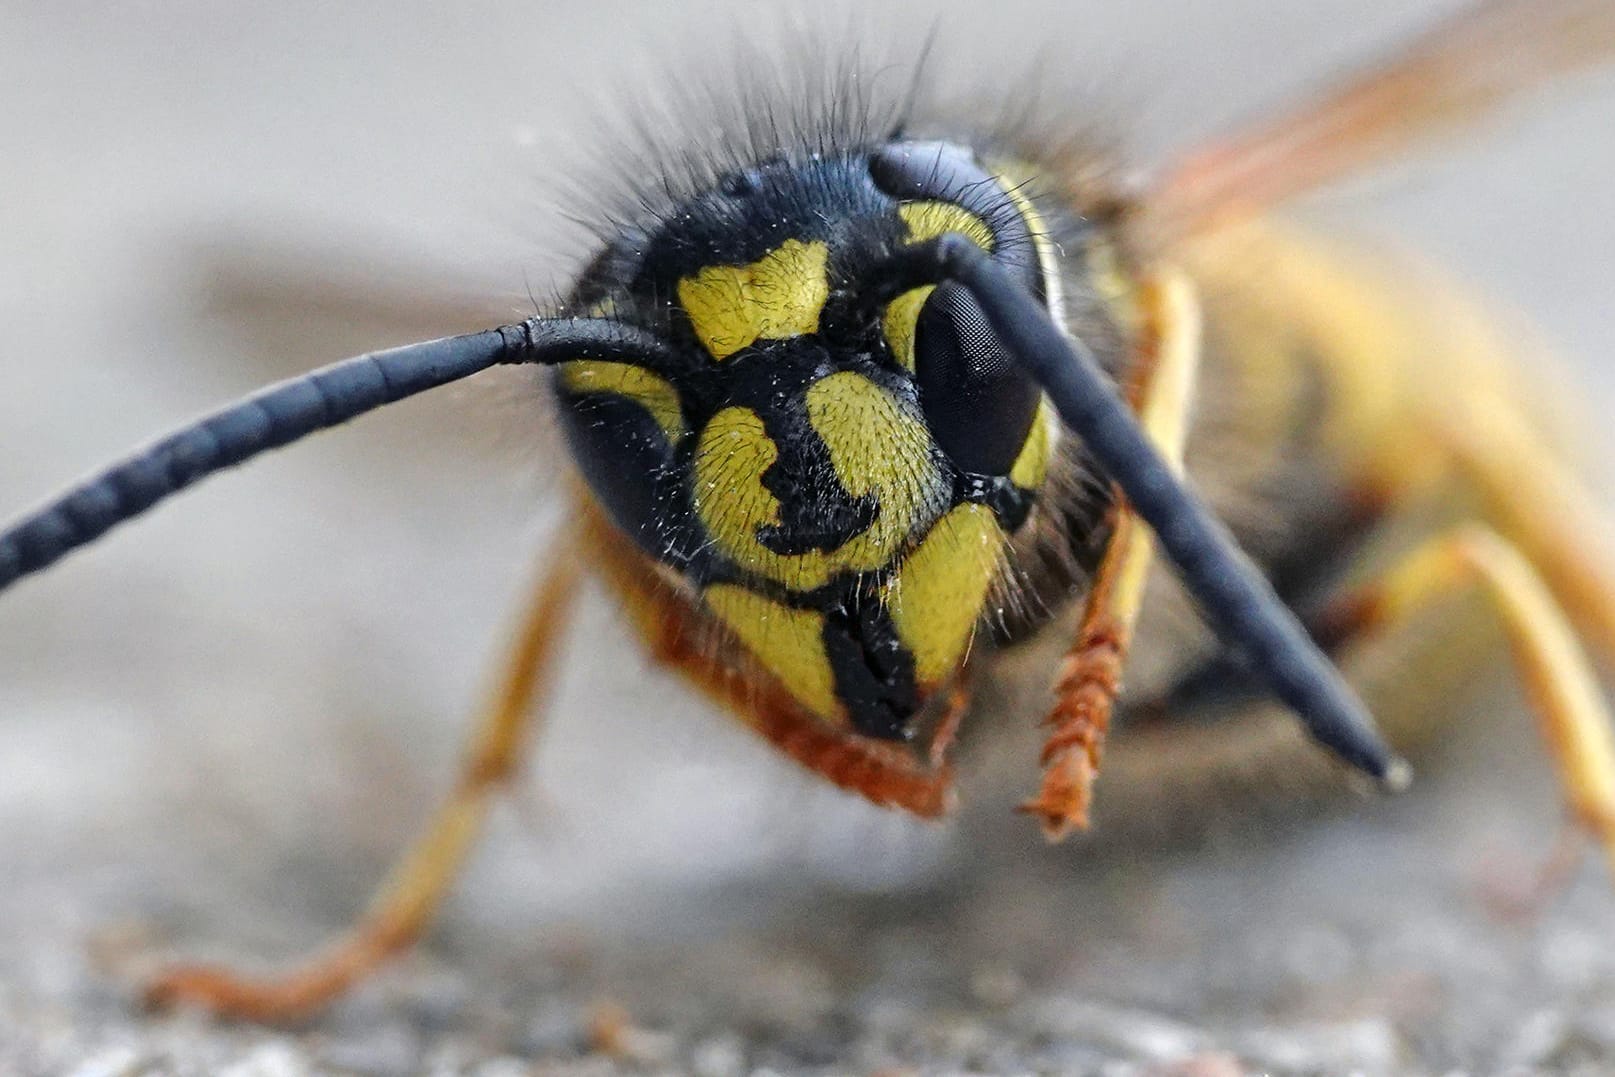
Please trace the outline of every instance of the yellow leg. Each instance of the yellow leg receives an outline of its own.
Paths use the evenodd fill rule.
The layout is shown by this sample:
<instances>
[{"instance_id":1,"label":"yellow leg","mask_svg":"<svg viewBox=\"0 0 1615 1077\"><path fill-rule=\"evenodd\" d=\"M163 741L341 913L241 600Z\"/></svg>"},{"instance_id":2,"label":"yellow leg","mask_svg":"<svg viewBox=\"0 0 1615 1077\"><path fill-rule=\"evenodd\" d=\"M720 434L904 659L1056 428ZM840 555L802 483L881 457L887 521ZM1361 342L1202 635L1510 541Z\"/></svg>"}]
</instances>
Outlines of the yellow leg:
<instances>
[{"instance_id":1,"label":"yellow leg","mask_svg":"<svg viewBox=\"0 0 1615 1077\"><path fill-rule=\"evenodd\" d=\"M1402 624L1427 605L1467 588L1478 587L1486 595L1504 627L1518 669L1559 774L1570 815L1601 842L1615 869L1615 736L1601 690L1562 606L1520 549L1489 527L1471 523L1438 537L1414 551L1388 573L1335 603L1325 616L1327 624L1357 634Z\"/></svg>"},{"instance_id":2,"label":"yellow leg","mask_svg":"<svg viewBox=\"0 0 1615 1077\"><path fill-rule=\"evenodd\" d=\"M1565 464L1548 450L1513 410L1489 407L1477 420L1439 425L1440 435L1453 455L1455 467L1483 497L1486 518L1527 556L1567 613L1607 663L1615 664L1615 551L1610 544L1615 527Z\"/></svg>"},{"instance_id":3,"label":"yellow leg","mask_svg":"<svg viewBox=\"0 0 1615 1077\"><path fill-rule=\"evenodd\" d=\"M319 1008L419 938L456 877L498 787L515 772L536 699L546 687L557 640L565 626L579 580L578 545L570 540L551 552L556 559L539 584L498 691L470 743L455 786L427 829L396 867L361 920L344 936L277 977L253 978L210 966L180 965L160 974L147 988L146 999L154 1005L191 1004L224 1015L266 1022L293 1020Z\"/></svg>"},{"instance_id":4,"label":"yellow leg","mask_svg":"<svg viewBox=\"0 0 1615 1077\"><path fill-rule=\"evenodd\" d=\"M1019 809L1038 817L1049 840L1059 840L1074 829L1087 827L1089 809L1111 715L1154 551L1153 537L1118 493L1112 536L1094 580L1077 636L1055 683L1056 703L1044 723L1053 729L1041 754L1044 774L1038 794ZM1198 368L1201 330L1197 297L1186 276L1163 269L1143 289L1143 304L1150 327L1131 397L1143 427L1168 461L1181 470L1190 404Z\"/></svg>"}]
</instances>

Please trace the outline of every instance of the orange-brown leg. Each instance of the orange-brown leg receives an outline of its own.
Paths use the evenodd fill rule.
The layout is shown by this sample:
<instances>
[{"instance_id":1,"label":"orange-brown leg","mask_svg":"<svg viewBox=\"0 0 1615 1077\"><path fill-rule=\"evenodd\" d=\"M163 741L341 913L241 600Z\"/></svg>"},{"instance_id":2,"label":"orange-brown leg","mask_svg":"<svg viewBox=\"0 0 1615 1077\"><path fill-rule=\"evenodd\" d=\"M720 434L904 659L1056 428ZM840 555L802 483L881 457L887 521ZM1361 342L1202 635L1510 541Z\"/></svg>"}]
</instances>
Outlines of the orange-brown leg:
<instances>
[{"instance_id":1,"label":"orange-brown leg","mask_svg":"<svg viewBox=\"0 0 1615 1077\"><path fill-rule=\"evenodd\" d=\"M1359 639L1373 632L1386 633L1409 624L1424 607L1465 590L1477 590L1486 597L1508 637L1517 670L1558 773L1570 818L1602 844L1611 868L1615 871L1615 725L1586 655L1564 609L1540 573L1520 549L1496 531L1482 524L1468 524L1427 541L1384 574L1335 601L1325 615L1332 631Z\"/></svg>"},{"instance_id":2,"label":"orange-brown leg","mask_svg":"<svg viewBox=\"0 0 1615 1077\"><path fill-rule=\"evenodd\" d=\"M558 640L567 622L579 580L579 544L567 541L550 553L556 558L540 582L498 690L470 743L455 786L424 834L399 863L360 921L344 936L280 975L256 977L206 965L178 965L160 974L147 986L146 999L154 1005L192 1004L222 1015L267 1022L294 1020L319 1008L374 970L382 962L412 945L422 934L456 876L488 810L493 794L517 769L536 700L546 689Z\"/></svg>"},{"instance_id":3,"label":"orange-brown leg","mask_svg":"<svg viewBox=\"0 0 1615 1077\"><path fill-rule=\"evenodd\" d=\"M951 687L923 761L906 745L876 740L832 726L804 709L766 671L719 655L732 649L706 645L718 630L690 601L664 584L638 552L621 543L607 541L606 524L592 507L584 506L584 529L609 582L624 601L625 609L654 659L680 672L788 756L839 787L862 796L876 804L932 819L946 813L954 805L953 768L944 756L970 699L962 681Z\"/></svg>"},{"instance_id":4,"label":"orange-brown leg","mask_svg":"<svg viewBox=\"0 0 1615 1077\"><path fill-rule=\"evenodd\" d=\"M1052 728L1040 758L1045 772L1038 793L1019 808L1037 817L1051 842L1087 826L1094 783L1153 554L1153 537L1118 492L1112 537L1097 572L1072 649L1062 665L1055 687L1056 702L1045 722ZM1138 375L1130 395L1143 427L1168 461L1180 468L1200 348L1200 316L1192 285L1177 272L1162 269L1142 292L1149 329L1138 363Z\"/></svg>"},{"instance_id":5,"label":"orange-brown leg","mask_svg":"<svg viewBox=\"0 0 1615 1077\"><path fill-rule=\"evenodd\" d=\"M1018 810L1038 817L1047 838L1054 842L1088 825L1093 783L1098 773L1132 633L1132 619L1127 610L1118 608L1114 598L1115 582L1121 574L1121 558L1148 558L1148 541L1136 516L1125 510L1118 513L1112 541L1097 577L1075 641L1063 662L1055 686L1056 702L1043 723L1051 729L1039 759L1045 771L1037 796L1022 803Z\"/></svg>"}]
</instances>

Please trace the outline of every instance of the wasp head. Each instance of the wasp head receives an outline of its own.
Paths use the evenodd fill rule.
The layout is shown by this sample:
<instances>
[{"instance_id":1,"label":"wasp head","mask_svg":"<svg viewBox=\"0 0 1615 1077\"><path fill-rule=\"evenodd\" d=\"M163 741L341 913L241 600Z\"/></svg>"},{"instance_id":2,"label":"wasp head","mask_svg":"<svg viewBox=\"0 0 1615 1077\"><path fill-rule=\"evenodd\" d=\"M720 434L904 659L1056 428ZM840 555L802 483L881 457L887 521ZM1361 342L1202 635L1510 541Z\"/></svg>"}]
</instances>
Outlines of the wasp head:
<instances>
[{"instance_id":1,"label":"wasp head","mask_svg":"<svg viewBox=\"0 0 1615 1077\"><path fill-rule=\"evenodd\" d=\"M902 249L950 233L963 233L1043 298L1049 289L1030 203L960 147L939 143L892 143L875 149L795 162L773 161L735 172L641 230L629 230L598 259L577 290L578 311L654 331L669 347L654 363L579 361L561 365L556 381L571 446L592 491L620 530L681 583L797 700L819 716L869 735L901 739L924 700L958 671L1004 558L1005 539L1025 522L1042 481L1056 424L1032 378L1005 356L975 300L959 285L908 282L893 268Z\"/></svg>"}]
</instances>

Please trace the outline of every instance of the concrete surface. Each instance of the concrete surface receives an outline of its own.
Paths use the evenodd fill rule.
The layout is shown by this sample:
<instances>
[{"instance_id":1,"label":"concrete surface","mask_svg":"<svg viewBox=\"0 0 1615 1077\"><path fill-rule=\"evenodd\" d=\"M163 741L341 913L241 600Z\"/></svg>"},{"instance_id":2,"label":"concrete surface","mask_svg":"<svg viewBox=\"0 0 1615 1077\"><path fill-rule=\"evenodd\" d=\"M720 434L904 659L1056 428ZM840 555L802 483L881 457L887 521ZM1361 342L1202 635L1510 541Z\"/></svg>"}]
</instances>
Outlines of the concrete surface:
<instances>
[{"instance_id":1,"label":"concrete surface","mask_svg":"<svg viewBox=\"0 0 1615 1077\"><path fill-rule=\"evenodd\" d=\"M1273 808L1186 843L1047 849L1006 813L1020 789L985 789L956 829L919 828L823 791L653 674L600 602L591 601L541 756L494 827L430 944L309 1028L275 1031L137 1014L127 987L153 954L180 952L252 960L291 956L347 922L447 778L458 735L558 501L520 387L506 383L416 401L220 480L0 600L0 1073L149 1074L760 1072L1382 1073L1607 1072L1615 1067L1615 890L1593 861L1533 915L1511 913L1555 833L1554 795L1517 700L1505 695L1404 799L1342 803L1310 821ZM296 1L273 4L6 5L0 15L0 506L8 513L190 414L269 380L360 349L485 322L561 282L581 251L545 181L588 162L598 109L654 86L659 71L724 66L730 39L767 34L786 9L756 4L404 3L371 8ZM1144 155L1195 137L1455 4L1346 0L1206 5L909 2L821 20L880 41L936 24L1009 99L1037 82L1118 102ZM1450 264L1524 314L1567 353L1596 413L1611 404L1614 82L1595 78L1481 145L1327 199L1313 215L1397 238ZM594 1052L590 1029L618 1012L629 1020L616 1059ZM379 285L419 297L403 309L362 299Z\"/></svg>"}]
</instances>

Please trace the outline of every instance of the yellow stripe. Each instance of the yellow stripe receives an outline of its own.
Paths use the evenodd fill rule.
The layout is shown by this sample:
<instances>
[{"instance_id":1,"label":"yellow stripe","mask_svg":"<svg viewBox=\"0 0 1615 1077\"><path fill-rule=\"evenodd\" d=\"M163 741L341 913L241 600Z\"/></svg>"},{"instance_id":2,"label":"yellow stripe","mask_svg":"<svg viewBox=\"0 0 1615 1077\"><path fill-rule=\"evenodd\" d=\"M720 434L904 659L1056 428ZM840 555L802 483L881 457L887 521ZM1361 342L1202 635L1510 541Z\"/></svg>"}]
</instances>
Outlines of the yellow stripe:
<instances>
[{"instance_id":1,"label":"yellow stripe","mask_svg":"<svg viewBox=\"0 0 1615 1077\"><path fill-rule=\"evenodd\" d=\"M919 243L952 232L962 233L986 251L993 251L993 235L991 229L981 217L953 203L942 201L908 202L899 206L898 212L907 225L912 242Z\"/></svg>"},{"instance_id":2,"label":"yellow stripe","mask_svg":"<svg viewBox=\"0 0 1615 1077\"><path fill-rule=\"evenodd\" d=\"M1026 441L1012 466L1009 477L1013 485L1028 490L1040 489L1046 475L1052 441L1058 420L1045 396L1040 402Z\"/></svg>"},{"instance_id":3,"label":"yellow stripe","mask_svg":"<svg viewBox=\"0 0 1615 1077\"><path fill-rule=\"evenodd\" d=\"M923 686L933 686L955 672L965 655L991 585L998 572L1005 536L990 508L974 503L957 506L939 521L886 585L884 595L899 639L914 658L917 682Z\"/></svg>"},{"instance_id":4,"label":"yellow stripe","mask_svg":"<svg viewBox=\"0 0 1615 1077\"><path fill-rule=\"evenodd\" d=\"M925 302L934 290L936 285L924 285L900 294L888 304L883 319L883 332L892 355L902 367L910 372L915 371L915 357L914 352L918 315Z\"/></svg>"},{"instance_id":5,"label":"yellow stripe","mask_svg":"<svg viewBox=\"0 0 1615 1077\"><path fill-rule=\"evenodd\" d=\"M686 429L678 393L668 381L642 368L630 364L586 360L564 363L560 368L562 382L567 389L578 394L607 393L625 398L645 409L657 423L671 444L684 436Z\"/></svg>"},{"instance_id":6,"label":"yellow stripe","mask_svg":"<svg viewBox=\"0 0 1615 1077\"><path fill-rule=\"evenodd\" d=\"M822 241L803 242L792 238L748 266L711 266L677 282L678 296L698 339L715 360L723 360L760 339L784 339L817 332L822 309L830 292L827 272L828 246Z\"/></svg>"},{"instance_id":7,"label":"yellow stripe","mask_svg":"<svg viewBox=\"0 0 1615 1077\"><path fill-rule=\"evenodd\" d=\"M1064 326L1065 316L1061 262L1062 253L1050 236L1046 222L1035 204L1023 191L1026 181L1036 174L1030 167L1020 162L995 163L999 182L1021 216L1032 238L1044 282L1047 305L1056 324ZM1010 478L1015 485L1026 490L1040 490L1046 476L1048 463L1061 428L1057 417L1045 397L1041 402L1026 442L1011 469Z\"/></svg>"},{"instance_id":8,"label":"yellow stripe","mask_svg":"<svg viewBox=\"0 0 1615 1077\"><path fill-rule=\"evenodd\" d=\"M703 593L705 603L714 616L733 631L752 655L779 680L789 693L817 715L837 721L843 714L835 693L833 672L822 642L824 615L812 611L792 609L740 586L719 584L708 587Z\"/></svg>"}]
</instances>

